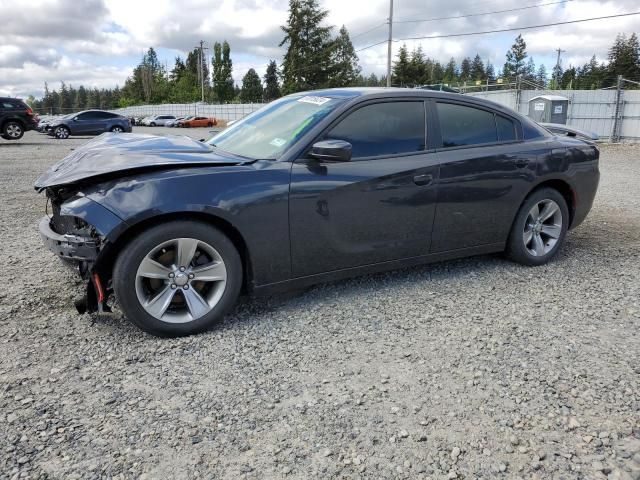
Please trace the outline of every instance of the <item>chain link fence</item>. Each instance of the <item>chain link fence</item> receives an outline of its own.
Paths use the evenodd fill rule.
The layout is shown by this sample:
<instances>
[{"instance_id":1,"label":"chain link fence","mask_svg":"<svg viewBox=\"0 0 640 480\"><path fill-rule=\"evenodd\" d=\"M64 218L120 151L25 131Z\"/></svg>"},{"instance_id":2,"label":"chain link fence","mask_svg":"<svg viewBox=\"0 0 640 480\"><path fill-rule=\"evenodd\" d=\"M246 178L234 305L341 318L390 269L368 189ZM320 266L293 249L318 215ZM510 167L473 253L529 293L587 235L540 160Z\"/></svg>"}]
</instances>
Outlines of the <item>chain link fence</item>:
<instances>
[{"instance_id":1,"label":"chain link fence","mask_svg":"<svg viewBox=\"0 0 640 480\"><path fill-rule=\"evenodd\" d=\"M171 104L151 105L135 106L112 110L115 113L130 117L142 117L158 115L173 115L177 117L190 115L212 117L229 121L237 120L261 108L264 104L260 103L250 104L231 104L213 105L198 103L193 103L189 104Z\"/></svg>"},{"instance_id":2,"label":"chain link fence","mask_svg":"<svg viewBox=\"0 0 640 480\"><path fill-rule=\"evenodd\" d=\"M608 90L524 90L512 89L467 93L467 95L484 98L509 107L527 116L529 112L529 101L537 96L551 93L566 97L569 101L567 124L588 131L596 133L600 138L610 141L640 142L640 90L626 90L622 89Z\"/></svg>"}]
</instances>

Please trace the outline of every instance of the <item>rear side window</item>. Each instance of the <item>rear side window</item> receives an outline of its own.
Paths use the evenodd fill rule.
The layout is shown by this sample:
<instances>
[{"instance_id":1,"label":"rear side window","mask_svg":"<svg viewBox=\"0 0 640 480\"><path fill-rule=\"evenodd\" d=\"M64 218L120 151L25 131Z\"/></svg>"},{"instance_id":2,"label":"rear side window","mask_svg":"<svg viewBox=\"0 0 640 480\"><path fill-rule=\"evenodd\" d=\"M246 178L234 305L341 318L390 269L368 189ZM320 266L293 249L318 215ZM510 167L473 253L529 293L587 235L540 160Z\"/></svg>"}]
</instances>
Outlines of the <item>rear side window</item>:
<instances>
[{"instance_id":1,"label":"rear side window","mask_svg":"<svg viewBox=\"0 0 640 480\"><path fill-rule=\"evenodd\" d=\"M517 140L515 125L513 121L499 115L495 115L498 136L498 140L502 142L513 141Z\"/></svg>"},{"instance_id":2,"label":"rear side window","mask_svg":"<svg viewBox=\"0 0 640 480\"><path fill-rule=\"evenodd\" d=\"M343 140L352 144L352 157L357 158L418 152L425 149L425 110L424 103L420 101L408 101L406 102L389 102L367 105L351 113L345 118L328 133L326 138Z\"/></svg>"},{"instance_id":3,"label":"rear side window","mask_svg":"<svg viewBox=\"0 0 640 480\"><path fill-rule=\"evenodd\" d=\"M498 141L496 125L493 113L483 110L471 107L456 104L444 103L437 103L437 108L440 124L440 128L442 137L443 147L447 148L490 143L494 143Z\"/></svg>"}]
</instances>

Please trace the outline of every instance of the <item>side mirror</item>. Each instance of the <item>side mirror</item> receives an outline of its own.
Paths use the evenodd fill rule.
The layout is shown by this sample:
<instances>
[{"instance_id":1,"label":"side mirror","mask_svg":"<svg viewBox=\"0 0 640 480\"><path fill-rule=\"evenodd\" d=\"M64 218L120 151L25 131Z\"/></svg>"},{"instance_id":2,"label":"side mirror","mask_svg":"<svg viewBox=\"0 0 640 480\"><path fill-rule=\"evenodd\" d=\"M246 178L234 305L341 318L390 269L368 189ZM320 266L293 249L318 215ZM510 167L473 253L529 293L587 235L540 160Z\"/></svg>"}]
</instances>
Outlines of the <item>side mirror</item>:
<instances>
[{"instance_id":1,"label":"side mirror","mask_svg":"<svg viewBox=\"0 0 640 480\"><path fill-rule=\"evenodd\" d=\"M319 160L341 162L347 162L351 160L352 150L352 145L348 142L341 140L324 140L313 144L310 156Z\"/></svg>"}]
</instances>

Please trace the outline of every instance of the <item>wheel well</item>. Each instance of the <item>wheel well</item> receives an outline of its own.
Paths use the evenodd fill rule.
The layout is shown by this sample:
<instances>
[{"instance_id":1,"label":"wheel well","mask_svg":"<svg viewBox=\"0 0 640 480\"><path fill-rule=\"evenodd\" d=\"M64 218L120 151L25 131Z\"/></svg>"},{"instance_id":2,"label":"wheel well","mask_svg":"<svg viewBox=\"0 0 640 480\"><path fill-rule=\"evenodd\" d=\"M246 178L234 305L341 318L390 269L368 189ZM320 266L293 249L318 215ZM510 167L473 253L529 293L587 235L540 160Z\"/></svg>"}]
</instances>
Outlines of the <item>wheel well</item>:
<instances>
[{"instance_id":1,"label":"wheel well","mask_svg":"<svg viewBox=\"0 0 640 480\"><path fill-rule=\"evenodd\" d=\"M569 184L562 180L554 179L545 181L535 186L522 201L520 207L532 193L543 188L551 188L559 192L564 198L567 204L570 218L569 225L570 229L574 219L576 202L575 193Z\"/></svg>"},{"instance_id":2,"label":"wheel well","mask_svg":"<svg viewBox=\"0 0 640 480\"><path fill-rule=\"evenodd\" d=\"M252 281L252 267L249 252L244 239L240 233L232 224L221 218L210 214L195 212L177 212L154 217L134 225L122 233L114 243L108 245L103 252L96 266L97 270L110 277L119 254L125 249L132 239L147 229L166 222L178 220L192 220L207 224L215 227L225 234L232 242L237 249L242 261L243 269L243 292L248 291Z\"/></svg>"},{"instance_id":3,"label":"wheel well","mask_svg":"<svg viewBox=\"0 0 640 480\"><path fill-rule=\"evenodd\" d=\"M22 127L23 129L26 128L24 121L22 120L23 119L10 117L3 120L0 124L0 130L4 130L4 126L9 122L13 121L19 123Z\"/></svg>"}]
</instances>

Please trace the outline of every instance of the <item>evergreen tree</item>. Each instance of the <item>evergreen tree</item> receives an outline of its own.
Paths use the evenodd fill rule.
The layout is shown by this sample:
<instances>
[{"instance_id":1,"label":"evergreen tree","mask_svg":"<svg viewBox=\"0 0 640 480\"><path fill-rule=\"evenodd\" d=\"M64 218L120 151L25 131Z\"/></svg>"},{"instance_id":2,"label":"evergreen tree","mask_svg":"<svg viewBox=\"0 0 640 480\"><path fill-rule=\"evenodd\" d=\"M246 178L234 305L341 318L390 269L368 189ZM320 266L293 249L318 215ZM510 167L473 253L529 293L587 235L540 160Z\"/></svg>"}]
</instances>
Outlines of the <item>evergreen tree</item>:
<instances>
[{"instance_id":1,"label":"evergreen tree","mask_svg":"<svg viewBox=\"0 0 640 480\"><path fill-rule=\"evenodd\" d=\"M471 63L470 72L470 79L475 81L482 80L486 78L485 66L480 56L477 53L476 55Z\"/></svg>"},{"instance_id":2,"label":"evergreen tree","mask_svg":"<svg viewBox=\"0 0 640 480\"><path fill-rule=\"evenodd\" d=\"M515 42L507 53L506 56L506 62L503 69L504 76L508 78L515 77L525 74L527 66L525 62L527 57L526 44L521 35L517 36Z\"/></svg>"},{"instance_id":3,"label":"evergreen tree","mask_svg":"<svg viewBox=\"0 0 640 480\"><path fill-rule=\"evenodd\" d=\"M265 85L264 94L264 100L267 102L273 101L281 96L280 88L278 78L278 68L275 60L271 60L268 65L266 71L264 78Z\"/></svg>"},{"instance_id":4,"label":"evergreen tree","mask_svg":"<svg viewBox=\"0 0 640 480\"><path fill-rule=\"evenodd\" d=\"M485 76L487 80L489 83L493 83L497 80L494 67L489 61L486 66L485 72Z\"/></svg>"},{"instance_id":5,"label":"evergreen tree","mask_svg":"<svg viewBox=\"0 0 640 480\"><path fill-rule=\"evenodd\" d=\"M443 73L443 79L445 83L455 83L458 79L459 75L457 65L455 60L453 56L447 64Z\"/></svg>"},{"instance_id":6,"label":"evergreen tree","mask_svg":"<svg viewBox=\"0 0 640 480\"><path fill-rule=\"evenodd\" d=\"M87 92L84 86L80 85L77 91L74 104L73 103L73 108L78 111L86 109L87 101Z\"/></svg>"},{"instance_id":7,"label":"evergreen tree","mask_svg":"<svg viewBox=\"0 0 640 480\"><path fill-rule=\"evenodd\" d=\"M285 35L279 46L286 46L286 52L282 62L283 92L287 94L298 91L317 88L327 85L328 81L328 73L331 69L331 63L334 47L331 37L332 26L322 26L329 12L321 9L317 0L289 0L289 14L286 25L281 27Z\"/></svg>"},{"instance_id":8,"label":"evergreen tree","mask_svg":"<svg viewBox=\"0 0 640 480\"><path fill-rule=\"evenodd\" d=\"M544 64L540 64L540 65L537 71L535 79L535 83L536 83L544 88L546 87L547 83L547 75L546 68Z\"/></svg>"},{"instance_id":9,"label":"evergreen tree","mask_svg":"<svg viewBox=\"0 0 640 480\"><path fill-rule=\"evenodd\" d=\"M423 52L421 47L416 48L418 49L414 49L410 56L409 62L408 75L407 83L414 86L423 85L426 80L425 60Z\"/></svg>"},{"instance_id":10,"label":"evergreen tree","mask_svg":"<svg viewBox=\"0 0 640 480\"><path fill-rule=\"evenodd\" d=\"M535 63L532 57L529 57L524 70L522 77L526 82L522 84L522 88L527 89L535 89L536 73L536 68Z\"/></svg>"},{"instance_id":11,"label":"evergreen tree","mask_svg":"<svg viewBox=\"0 0 640 480\"><path fill-rule=\"evenodd\" d=\"M67 87L64 82L61 82L61 86L59 91L58 106L58 110L63 113L71 113L72 106L73 106L69 91Z\"/></svg>"},{"instance_id":12,"label":"evergreen tree","mask_svg":"<svg viewBox=\"0 0 640 480\"><path fill-rule=\"evenodd\" d=\"M94 88L88 91L87 106L88 109L92 109L99 108L100 106L100 93L98 89Z\"/></svg>"},{"instance_id":13,"label":"evergreen tree","mask_svg":"<svg viewBox=\"0 0 640 480\"><path fill-rule=\"evenodd\" d=\"M462 82L466 82L470 80L471 78L471 61L469 57L465 57L461 63L460 72L460 76L459 80Z\"/></svg>"},{"instance_id":14,"label":"evergreen tree","mask_svg":"<svg viewBox=\"0 0 640 480\"><path fill-rule=\"evenodd\" d=\"M570 90L575 89L576 71L575 67L569 66L571 67L563 72L560 83L560 88Z\"/></svg>"},{"instance_id":15,"label":"evergreen tree","mask_svg":"<svg viewBox=\"0 0 640 480\"><path fill-rule=\"evenodd\" d=\"M410 67L408 51L404 43L400 48L397 56L397 60L394 62L392 70L392 84L399 86L406 86L411 81L410 72L411 68Z\"/></svg>"},{"instance_id":16,"label":"evergreen tree","mask_svg":"<svg viewBox=\"0 0 640 480\"><path fill-rule=\"evenodd\" d=\"M360 68L358 64L358 59L346 28L343 24L338 35L333 44L331 62L331 71L328 86L335 87L344 87L353 85L360 72Z\"/></svg>"},{"instance_id":17,"label":"evergreen tree","mask_svg":"<svg viewBox=\"0 0 640 480\"><path fill-rule=\"evenodd\" d=\"M256 103L262 101L263 93L263 87L260 78L254 69L250 68L243 78L240 96L240 100L244 103Z\"/></svg>"},{"instance_id":18,"label":"evergreen tree","mask_svg":"<svg viewBox=\"0 0 640 480\"><path fill-rule=\"evenodd\" d=\"M609 51L608 60L609 58L609 71L610 75L615 76L621 75L626 78L636 80L640 79L640 45L636 34L634 33L628 38L623 34L618 34L613 45Z\"/></svg>"},{"instance_id":19,"label":"evergreen tree","mask_svg":"<svg viewBox=\"0 0 640 480\"><path fill-rule=\"evenodd\" d=\"M236 96L232 74L232 61L230 57L230 46L226 40L221 45L218 41L214 44L213 51L214 52L212 61L213 69L213 89L216 95L217 99L220 103L226 103L232 101Z\"/></svg>"}]
</instances>

